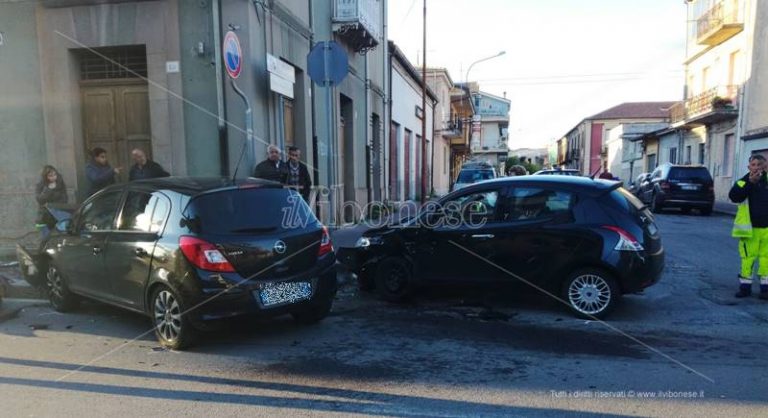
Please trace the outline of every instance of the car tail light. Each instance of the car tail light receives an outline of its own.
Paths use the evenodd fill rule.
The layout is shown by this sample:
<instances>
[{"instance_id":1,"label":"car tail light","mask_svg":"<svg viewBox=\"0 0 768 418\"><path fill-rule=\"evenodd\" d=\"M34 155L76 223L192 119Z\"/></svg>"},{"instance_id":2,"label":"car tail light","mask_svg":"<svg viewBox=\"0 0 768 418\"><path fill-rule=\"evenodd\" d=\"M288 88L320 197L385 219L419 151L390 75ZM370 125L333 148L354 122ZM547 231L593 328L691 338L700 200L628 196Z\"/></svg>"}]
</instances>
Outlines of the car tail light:
<instances>
[{"instance_id":1,"label":"car tail light","mask_svg":"<svg viewBox=\"0 0 768 418\"><path fill-rule=\"evenodd\" d=\"M711 192L714 192L714 187L713 185L709 185L708 189L710 193Z\"/></svg>"},{"instance_id":2,"label":"car tail light","mask_svg":"<svg viewBox=\"0 0 768 418\"><path fill-rule=\"evenodd\" d=\"M670 185L668 182L664 181L659 183L662 190L667 191L670 189Z\"/></svg>"},{"instance_id":3,"label":"car tail light","mask_svg":"<svg viewBox=\"0 0 768 418\"><path fill-rule=\"evenodd\" d=\"M182 236L179 240L179 245L183 254L195 267L208 271L217 272L234 272L235 269L219 250L213 244L198 238L187 236Z\"/></svg>"},{"instance_id":4,"label":"car tail light","mask_svg":"<svg viewBox=\"0 0 768 418\"><path fill-rule=\"evenodd\" d=\"M322 235L319 249L318 254L318 258L326 254L334 251L333 247L327 228L323 225L322 231Z\"/></svg>"},{"instance_id":5,"label":"car tail light","mask_svg":"<svg viewBox=\"0 0 768 418\"><path fill-rule=\"evenodd\" d=\"M619 241L614 248L614 250L619 251L631 251L638 252L644 250L643 246L637 241L633 235L621 228L617 226L604 225L603 228L614 232L619 235Z\"/></svg>"}]
</instances>

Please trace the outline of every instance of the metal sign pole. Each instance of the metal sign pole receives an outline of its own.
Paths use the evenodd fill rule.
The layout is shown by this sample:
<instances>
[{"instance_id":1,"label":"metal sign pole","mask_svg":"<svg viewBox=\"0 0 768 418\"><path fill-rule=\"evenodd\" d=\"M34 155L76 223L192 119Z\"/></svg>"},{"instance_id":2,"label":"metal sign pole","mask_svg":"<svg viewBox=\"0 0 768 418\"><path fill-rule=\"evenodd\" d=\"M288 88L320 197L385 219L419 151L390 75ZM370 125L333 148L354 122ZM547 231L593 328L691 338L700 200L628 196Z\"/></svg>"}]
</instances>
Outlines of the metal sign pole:
<instances>
[{"instance_id":1,"label":"metal sign pole","mask_svg":"<svg viewBox=\"0 0 768 418\"><path fill-rule=\"evenodd\" d=\"M235 83L234 79L230 79L233 90L241 97L245 104L246 108L245 112L246 134L246 141L249 151L249 160L253 163L255 163L255 146L253 142L253 126L252 111L251 106L248 99L242 90Z\"/></svg>"},{"instance_id":2,"label":"metal sign pole","mask_svg":"<svg viewBox=\"0 0 768 418\"><path fill-rule=\"evenodd\" d=\"M327 162L328 176L329 198L329 218L331 225L336 226L335 177L335 166L333 162L334 150L334 143L332 135L333 113L331 87L333 83L330 77L329 60L330 43L323 41L324 49L324 58L323 62L325 77L323 84L326 96L327 136Z\"/></svg>"}]
</instances>

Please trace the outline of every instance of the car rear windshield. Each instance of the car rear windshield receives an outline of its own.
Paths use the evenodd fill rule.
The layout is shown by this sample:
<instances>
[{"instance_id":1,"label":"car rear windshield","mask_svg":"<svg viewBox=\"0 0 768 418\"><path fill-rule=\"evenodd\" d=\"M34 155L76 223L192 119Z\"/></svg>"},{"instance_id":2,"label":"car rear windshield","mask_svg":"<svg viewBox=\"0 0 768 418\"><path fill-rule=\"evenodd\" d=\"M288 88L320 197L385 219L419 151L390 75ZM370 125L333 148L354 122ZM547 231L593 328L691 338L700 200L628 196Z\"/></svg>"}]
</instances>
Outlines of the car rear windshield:
<instances>
[{"instance_id":1,"label":"car rear windshield","mask_svg":"<svg viewBox=\"0 0 768 418\"><path fill-rule=\"evenodd\" d=\"M688 168L676 167L670 168L669 177L670 180L695 180L712 181L710 174L705 167L694 167Z\"/></svg>"},{"instance_id":2,"label":"car rear windshield","mask_svg":"<svg viewBox=\"0 0 768 418\"><path fill-rule=\"evenodd\" d=\"M458 177L457 182L462 183L472 183L495 178L493 170L469 170L463 169L460 173Z\"/></svg>"},{"instance_id":3,"label":"car rear windshield","mask_svg":"<svg viewBox=\"0 0 768 418\"><path fill-rule=\"evenodd\" d=\"M216 234L248 234L271 233L292 229L320 225L309 207L300 195L293 190L268 188L245 188L219 191L200 195L192 199L184 216L190 219L199 233Z\"/></svg>"}]
</instances>

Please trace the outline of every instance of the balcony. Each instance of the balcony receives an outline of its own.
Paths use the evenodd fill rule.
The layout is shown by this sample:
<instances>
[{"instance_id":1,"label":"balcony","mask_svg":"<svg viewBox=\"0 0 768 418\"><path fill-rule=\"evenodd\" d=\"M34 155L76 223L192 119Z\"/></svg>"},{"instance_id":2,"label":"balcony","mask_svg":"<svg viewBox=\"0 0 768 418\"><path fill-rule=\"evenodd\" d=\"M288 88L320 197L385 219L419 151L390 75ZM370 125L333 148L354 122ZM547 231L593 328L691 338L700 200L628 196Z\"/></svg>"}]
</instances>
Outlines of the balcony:
<instances>
[{"instance_id":1,"label":"balcony","mask_svg":"<svg viewBox=\"0 0 768 418\"><path fill-rule=\"evenodd\" d=\"M441 129L441 134L444 138L449 139L459 138L463 137L463 124L461 120L457 120L453 121L448 121L444 123L443 129Z\"/></svg>"},{"instance_id":2,"label":"balcony","mask_svg":"<svg viewBox=\"0 0 768 418\"><path fill-rule=\"evenodd\" d=\"M697 44L714 46L719 44L732 37L743 30L743 22L739 12L739 4L738 0L728 0L719 2L696 20L697 28Z\"/></svg>"},{"instance_id":3,"label":"balcony","mask_svg":"<svg viewBox=\"0 0 768 418\"><path fill-rule=\"evenodd\" d=\"M684 109L680 109L675 105L671 110L671 121L673 126L678 127L683 126L692 127L704 125L709 125L720 122L737 118L739 113L737 105L737 86L720 86L708 90L700 94L687 99L684 103Z\"/></svg>"},{"instance_id":4,"label":"balcony","mask_svg":"<svg viewBox=\"0 0 768 418\"><path fill-rule=\"evenodd\" d=\"M333 31L348 45L357 52L364 53L375 48L382 40L382 29L381 10L382 2L379 0L334 0L334 14L332 24Z\"/></svg>"}]
</instances>

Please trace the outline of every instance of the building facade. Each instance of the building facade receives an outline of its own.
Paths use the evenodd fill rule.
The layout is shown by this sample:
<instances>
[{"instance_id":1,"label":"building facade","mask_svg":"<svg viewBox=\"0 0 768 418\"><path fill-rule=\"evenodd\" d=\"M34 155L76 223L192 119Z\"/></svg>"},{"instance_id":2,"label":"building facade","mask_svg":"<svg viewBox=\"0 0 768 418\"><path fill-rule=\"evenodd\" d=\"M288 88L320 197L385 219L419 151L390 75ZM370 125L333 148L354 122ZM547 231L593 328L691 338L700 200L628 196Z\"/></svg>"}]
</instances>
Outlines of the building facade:
<instances>
[{"instance_id":1,"label":"building facade","mask_svg":"<svg viewBox=\"0 0 768 418\"><path fill-rule=\"evenodd\" d=\"M45 0L37 2L0 2L0 56L13 58L0 60L0 92L0 140L7 151L2 157L0 194L3 202L0 230L7 231L3 245L29 233L34 219L34 186L44 163L58 167L68 185L71 201L84 199L87 188L84 170L90 148L106 148L112 166L124 168L119 180L126 181L131 149L140 148L174 175L251 175L254 165L265 158L268 144L300 147L316 183L334 191L334 201L317 205L324 222L355 219L356 214L341 213L342 201L365 202L382 197L385 189L384 145L389 66L386 40L386 0L298 0L189 2L176 0L135 1L73 0ZM349 64L348 74L339 84L329 88L314 85L309 76L307 54L321 41L335 41L345 51ZM234 82L225 74L221 44L227 31L237 35L243 53L240 76ZM246 135L249 124L253 128L251 141ZM329 194L316 193L322 201Z\"/></svg>"},{"instance_id":2,"label":"building facade","mask_svg":"<svg viewBox=\"0 0 768 418\"><path fill-rule=\"evenodd\" d=\"M391 96L393 105L391 114L389 146L388 148L390 200L397 202L411 201L421 201L424 196L421 189L425 188L428 195L429 189L433 146L433 118L437 98L430 88L426 88L426 108L422 108L423 84L421 74L413 66L395 44L390 41L391 67Z\"/></svg>"}]
</instances>

